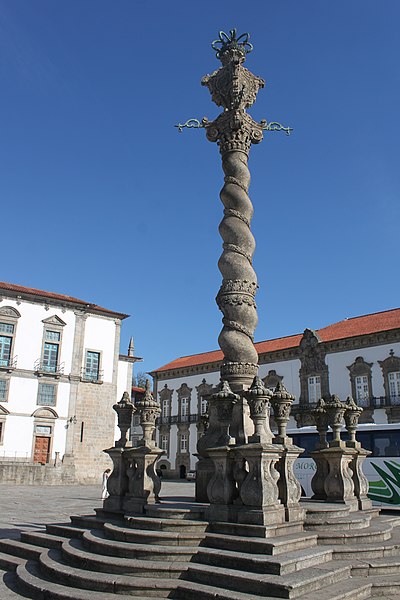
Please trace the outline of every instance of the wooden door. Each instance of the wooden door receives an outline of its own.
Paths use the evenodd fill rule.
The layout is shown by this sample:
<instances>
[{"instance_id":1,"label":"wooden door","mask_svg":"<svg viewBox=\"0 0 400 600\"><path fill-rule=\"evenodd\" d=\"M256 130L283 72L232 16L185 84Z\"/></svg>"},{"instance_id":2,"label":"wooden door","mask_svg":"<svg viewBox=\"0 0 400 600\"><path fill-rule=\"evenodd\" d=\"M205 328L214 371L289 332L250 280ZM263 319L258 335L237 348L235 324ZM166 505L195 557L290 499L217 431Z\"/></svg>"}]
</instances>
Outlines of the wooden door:
<instances>
[{"instance_id":1,"label":"wooden door","mask_svg":"<svg viewBox=\"0 0 400 600\"><path fill-rule=\"evenodd\" d=\"M50 438L42 436L35 436L34 459L35 463L45 464L48 462L50 445Z\"/></svg>"}]
</instances>

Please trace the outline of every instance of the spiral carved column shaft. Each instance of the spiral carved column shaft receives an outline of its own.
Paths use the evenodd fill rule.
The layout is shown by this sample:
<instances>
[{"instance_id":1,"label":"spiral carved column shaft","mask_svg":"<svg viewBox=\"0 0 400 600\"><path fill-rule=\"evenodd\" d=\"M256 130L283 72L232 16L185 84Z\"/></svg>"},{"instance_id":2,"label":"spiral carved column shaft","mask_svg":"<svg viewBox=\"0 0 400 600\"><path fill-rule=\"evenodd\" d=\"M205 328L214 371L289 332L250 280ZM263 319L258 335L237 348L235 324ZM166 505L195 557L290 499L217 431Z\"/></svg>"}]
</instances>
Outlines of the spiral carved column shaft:
<instances>
[{"instance_id":1,"label":"spiral carved column shaft","mask_svg":"<svg viewBox=\"0 0 400 600\"><path fill-rule=\"evenodd\" d=\"M223 316L223 328L219 336L219 344L224 356L220 379L228 380L233 391L239 391L249 386L258 372L258 355L253 342L254 332L258 321L255 300L257 280L252 264L255 247L255 241L250 229L253 207L248 194L250 175L247 162L251 144L260 142L263 136L261 124L254 121L245 111L254 103L259 89L264 86L264 82L242 66L249 48L247 34L236 39L236 31L231 31L231 36L222 35L214 47L221 45L216 54L223 66L211 75L204 76L202 82L210 91L213 101L225 110L212 122L203 120L208 139L219 144L225 178L220 195L224 208L224 215L219 227L223 243L223 251L218 263L223 279L216 299Z\"/></svg>"}]
</instances>

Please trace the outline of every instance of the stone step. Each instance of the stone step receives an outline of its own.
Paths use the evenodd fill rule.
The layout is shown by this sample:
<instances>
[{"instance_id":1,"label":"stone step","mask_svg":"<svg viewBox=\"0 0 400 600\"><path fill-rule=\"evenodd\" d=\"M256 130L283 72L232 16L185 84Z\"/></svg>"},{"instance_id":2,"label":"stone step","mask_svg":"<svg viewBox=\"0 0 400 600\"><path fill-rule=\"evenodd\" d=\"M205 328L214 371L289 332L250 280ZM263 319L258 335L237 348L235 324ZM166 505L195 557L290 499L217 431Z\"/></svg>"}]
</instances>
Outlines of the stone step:
<instances>
[{"instance_id":1,"label":"stone step","mask_svg":"<svg viewBox=\"0 0 400 600\"><path fill-rule=\"evenodd\" d=\"M274 557L263 554L252 554L240 553L218 549L200 547L198 551L193 557L191 562L213 566L217 566L230 569L237 569L254 573L259 573L281 575L287 574L321 564L332 560L332 550L318 547L290 552Z\"/></svg>"},{"instance_id":2,"label":"stone step","mask_svg":"<svg viewBox=\"0 0 400 600\"><path fill-rule=\"evenodd\" d=\"M106 539L99 531L91 532L86 531L82 537L83 545L88 551L103 555L128 558L145 559L159 561L189 561L193 555L197 552L197 547L183 546L168 546L141 544L123 542Z\"/></svg>"},{"instance_id":3,"label":"stone step","mask_svg":"<svg viewBox=\"0 0 400 600\"><path fill-rule=\"evenodd\" d=\"M317 522L323 520L339 518L344 518L350 515L350 508L343 504L329 503L325 503L309 500L300 503L301 507L306 509L305 523Z\"/></svg>"},{"instance_id":4,"label":"stone step","mask_svg":"<svg viewBox=\"0 0 400 600\"><path fill-rule=\"evenodd\" d=\"M26 559L6 553L0 552L0 569L8 571L15 571L18 565L26 563Z\"/></svg>"},{"instance_id":5,"label":"stone step","mask_svg":"<svg viewBox=\"0 0 400 600\"><path fill-rule=\"evenodd\" d=\"M13 539L0 539L0 552L13 556L19 557L25 559L37 560L42 552L47 549L44 547L33 545Z\"/></svg>"},{"instance_id":6,"label":"stone step","mask_svg":"<svg viewBox=\"0 0 400 600\"><path fill-rule=\"evenodd\" d=\"M365 544L389 540L391 537L391 533L393 528L390 523L382 523L378 522L365 529L355 530L351 531L338 529L337 531L332 530L322 531L318 531L318 544L334 545L339 544Z\"/></svg>"},{"instance_id":7,"label":"stone step","mask_svg":"<svg viewBox=\"0 0 400 600\"><path fill-rule=\"evenodd\" d=\"M216 589L215 587L203 584L181 581L175 591L171 593L171 598L178 600L278 600L270 595L256 595L228 590ZM371 584L364 580L347 579L331 585L327 588L323 589L323 600L367 600L371 598ZM321 590L309 593L302 598L305 600L321 600Z\"/></svg>"},{"instance_id":8,"label":"stone step","mask_svg":"<svg viewBox=\"0 0 400 600\"><path fill-rule=\"evenodd\" d=\"M70 517L71 525L83 529L102 529L104 525L104 522L118 522L123 520L121 519L107 519L104 517L95 516L91 515L73 515Z\"/></svg>"},{"instance_id":9,"label":"stone step","mask_svg":"<svg viewBox=\"0 0 400 600\"><path fill-rule=\"evenodd\" d=\"M136 529L159 531L199 532L200 533L205 531L209 526L208 522L197 520L165 518L138 516L125 516L125 522L126 526Z\"/></svg>"},{"instance_id":10,"label":"stone step","mask_svg":"<svg viewBox=\"0 0 400 600\"><path fill-rule=\"evenodd\" d=\"M44 575L47 579L60 584L66 584L74 588L80 588L117 594L125 593L133 596L144 595L152 597L167 597L171 591L176 585L176 581L169 577L168 579L130 576L122 574L116 574L88 571L68 565L61 557L61 553L57 550L51 549L46 552L42 553L39 560L40 573Z\"/></svg>"},{"instance_id":11,"label":"stone step","mask_svg":"<svg viewBox=\"0 0 400 600\"><path fill-rule=\"evenodd\" d=\"M235 591L249 593L261 596L266 593L274 597L293 599L315 591L346 579L350 578L350 566L341 566L335 567L333 563L316 567L311 567L303 571L295 572L282 577L278 575L253 573L218 567L213 565L212 570L206 566L190 563L184 578L190 581Z\"/></svg>"},{"instance_id":12,"label":"stone step","mask_svg":"<svg viewBox=\"0 0 400 600\"><path fill-rule=\"evenodd\" d=\"M337 530L339 529L344 531L349 530L366 528L370 526L372 516L369 514L358 514L350 513L350 515L348 516L335 519L326 519L315 522L305 522L305 529L308 531L333 530Z\"/></svg>"},{"instance_id":13,"label":"stone step","mask_svg":"<svg viewBox=\"0 0 400 600\"><path fill-rule=\"evenodd\" d=\"M379 558L396 556L400 556L400 541L393 536L391 539L383 542L364 544L331 545L334 560L357 560L366 561Z\"/></svg>"},{"instance_id":14,"label":"stone step","mask_svg":"<svg viewBox=\"0 0 400 600\"><path fill-rule=\"evenodd\" d=\"M219 533L227 535L231 535L249 537L258 537L265 538L276 537L282 535L288 535L294 533L298 533L303 531L303 522L285 523L267 526L217 522L211 522L206 530L211 533Z\"/></svg>"},{"instance_id":15,"label":"stone step","mask_svg":"<svg viewBox=\"0 0 400 600\"><path fill-rule=\"evenodd\" d=\"M27 561L26 565L19 565L16 570L17 584L19 585L31 595L29 596L39 600L94 600L93 590L76 589L70 587L46 580L41 573L38 565L31 561ZM96 591L95 600L116 600L115 594L106 592ZM132 594L118 594L118 600L132 600ZM146 596L142 594L140 596L141 600L147 600L152 596Z\"/></svg>"},{"instance_id":16,"label":"stone step","mask_svg":"<svg viewBox=\"0 0 400 600\"><path fill-rule=\"evenodd\" d=\"M63 557L70 565L93 571L97 571L118 574L139 574L144 577L178 578L187 568L188 562L150 560L134 559L94 554L86 551L82 544L81 540L72 539L64 542L61 549Z\"/></svg>"},{"instance_id":17,"label":"stone step","mask_svg":"<svg viewBox=\"0 0 400 600\"><path fill-rule=\"evenodd\" d=\"M373 559L364 562L360 561L355 561L352 565L352 575L357 577L361 576L365 577L369 576L392 575L400 574L400 555L396 556L390 556ZM399 592L400 594L400 587Z\"/></svg>"},{"instance_id":18,"label":"stone step","mask_svg":"<svg viewBox=\"0 0 400 600\"><path fill-rule=\"evenodd\" d=\"M87 529L74 526L69 523L61 524L50 524L46 525L46 532L50 534L69 538L71 537L80 538L85 530Z\"/></svg>"},{"instance_id":19,"label":"stone step","mask_svg":"<svg viewBox=\"0 0 400 600\"><path fill-rule=\"evenodd\" d=\"M202 546L240 552L260 554L277 555L290 551L299 550L316 546L318 535L312 532L304 532L300 533L270 538L246 538L237 536L218 534L206 534L203 545Z\"/></svg>"},{"instance_id":20,"label":"stone step","mask_svg":"<svg viewBox=\"0 0 400 600\"><path fill-rule=\"evenodd\" d=\"M165 506L161 503L156 505L149 505L145 507L145 514L149 517L178 519L189 520L204 520L208 509L208 505L194 504L187 508Z\"/></svg>"},{"instance_id":21,"label":"stone step","mask_svg":"<svg viewBox=\"0 0 400 600\"><path fill-rule=\"evenodd\" d=\"M25 531L26 532L21 532L20 539L23 542L35 546L39 546L47 548L60 548L63 542L69 538L54 535L43 532Z\"/></svg>"},{"instance_id":22,"label":"stone step","mask_svg":"<svg viewBox=\"0 0 400 600\"><path fill-rule=\"evenodd\" d=\"M169 531L163 531L137 530L114 525L114 524L104 523L104 533L107 538L119 541L130 542L142 544L150 544L168 546L197 546L204 538L204 532L188 532L183 528L183 532Z\"/></svg>"},{"instance_id":23,"label":"stone step","mask_svg":"<svg viewBox=\"0 0 400 600\"><path fill-rule=\"evenodd\" d=\"M372 585L372 596L387 599L389 595L398 598L400 595L400 573L395 575L385 575L384 577L378 576L369 577L368 580Z\"/></svg>"}]
</instances>

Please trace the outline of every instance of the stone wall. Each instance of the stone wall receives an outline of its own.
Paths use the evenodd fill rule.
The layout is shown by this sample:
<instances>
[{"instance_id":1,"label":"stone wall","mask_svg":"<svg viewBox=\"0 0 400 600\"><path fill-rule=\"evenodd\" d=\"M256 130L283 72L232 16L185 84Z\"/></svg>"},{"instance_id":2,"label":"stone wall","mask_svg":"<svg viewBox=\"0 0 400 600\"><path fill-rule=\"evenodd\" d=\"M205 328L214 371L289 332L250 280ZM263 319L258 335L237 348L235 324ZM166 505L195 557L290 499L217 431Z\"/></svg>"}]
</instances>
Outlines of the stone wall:
<instances>
[{"instance_id":1,"label":"stone wall","mask_svg":"<svg viewBox=\"0 0 400 600\"><path fill-rule=\"evenodd\" d=\"M65 465L61 464L57 466L51 465L46 465L23 463L18 463L6 461L0 461L0 483L22 485L50 485L71 484L75 483L75 478L73 465Z\"/></svg>"}]
</instances>

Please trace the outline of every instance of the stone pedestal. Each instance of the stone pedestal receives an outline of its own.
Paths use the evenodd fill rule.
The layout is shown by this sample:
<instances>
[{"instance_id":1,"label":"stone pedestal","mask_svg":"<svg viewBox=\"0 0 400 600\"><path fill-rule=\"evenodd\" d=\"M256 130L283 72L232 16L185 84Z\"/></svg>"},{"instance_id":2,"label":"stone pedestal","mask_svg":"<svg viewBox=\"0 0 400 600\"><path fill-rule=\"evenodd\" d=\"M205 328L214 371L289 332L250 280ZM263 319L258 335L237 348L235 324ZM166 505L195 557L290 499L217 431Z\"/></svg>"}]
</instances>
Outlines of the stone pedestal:
<instances>
[{"instance_id":1,"label":"stone pedestal","mask_svg":"<svg viewBox=\"0 0 400 600\"><path fill-rule=\"evenodd\" d=\"M278 482L279 474L275 467L283 451L277 445L269 444L247 444L236 448L235 452L247 462L248 472L239 490L240 499L243 505L238 510L237 522L261 525L270 525L283 523L285 519L285 510L279 499Z\"/></svg>"},{"instance_id":2,"label":"stone pedestal","mask_svg":"<svg viewBox=\"0 0 400 600\"><path fill-rule=\"evenodd\" d=\"M311 487L314 492L312 498L313 500L324 501L326 500L326 494L324 486L326 478L327 478L329 469L326 457L322 454L323 450L317 450L310 453L310 457L313 459L316 464L316 468L315 472L311 481Z\"/></svg>"},{"instance_id":3,"label":"stone pedestal","mask_svg":"<svg viewBox=\"0 0 400 600\"><path fill-rule=\"evenodd\" d=\"M237 490L233 472L235 463L231 454L232 449L226 446L222 447L212 448L208 450L208 457L212 460L214 467L214 473L208 484L207 493L208 499L210 503L209 512L209 517L210 521L220 521L227 522L236 520L236 508L233 504L234 500L237 495Z\"/></svg>"},{"instance_id":4,"label":"stone pedestal","mask_svg":"<svg viewBox=\"0 0 400 600\"><path fill-rule=\"evenodd\" d=\"M354 491L353 474L351 470L350 465L357 453L354 449L346 448L343 441L341 446L331 447L310 454L317 461L317 471L312 481L313 490L316 488L317 493L320 493L321 480L322 471L325 471L325 475L323 488L325 494L325 498L312 498L319 499L324 499L328 502L339 503L343 503L350 507L351 510L358 510L358 500L355 495ZM319 470L318 468L318 462L321 461ZM316 484L314 488L314 479L316 479Z\"/></svg>"},{"instance_id":5,"label":"stone pedestal","mask_svg":"<svg viewBox=\"0 0 400 600\"><path fill-rule=\"evenodd\" d=\"M124 456L125 449L121 447L114 447L103 451L110 456L113 463L113 469L107 481L107 489L110 496L103 501L103 510L110 512L121 512L123 509L123 502L125 495L128 491L129 481L126 471Z\"/></svg>"},{"instance_id":6,"label":"stone pedestal","mask_svg":"<svg viewBox=\"0 0 400 600\"><path fill-rule=\"evenodd\" d=\"M129 479L128 491L123 499L122 504L125 512L143 513L146 505L154 504L159 502L159 495L161 487L161 481L156 472L155 467L156 461L165 453L160 448L155 447L141 446L143 447L125 449L125 463L128 467Z\"/></svg>"},{"instance_id":7,"label":"stone pedestal","mask_svg":"<svg viewBox=\"0 0 400 600\"><path fill-rule=\"evenodd\" d=\"M285 508L285 520L289 522L304 520L305 514L305 509L300 506L299 501L301 497L301 486L294 473L293 466L295 461L304 450L292 444L284 443L282 453L277 463L276 468L280 476L278 482L279 499Z\"/></svg>"},{"instance_id":8,"label":"stone pedestal","mask_svg":"<svg viewBox=\"0 0 400 600\"><path fill-rule=\"evenodd\" d=\"M369 510L372 506L372 502L367 495L369 487L368 481L363 472L363 468L362 466L366 458L371 452L363 449L360 447L355 449L356 453L353 457L350 463L350 467L353 477L352 476L354 487L354 493L358 501L358 510Z\"/></svg>"}]
</instances>

